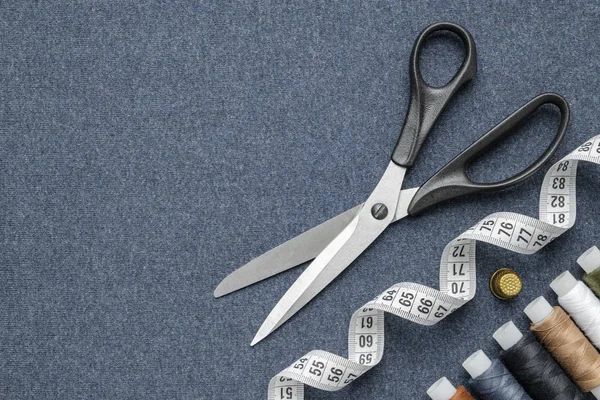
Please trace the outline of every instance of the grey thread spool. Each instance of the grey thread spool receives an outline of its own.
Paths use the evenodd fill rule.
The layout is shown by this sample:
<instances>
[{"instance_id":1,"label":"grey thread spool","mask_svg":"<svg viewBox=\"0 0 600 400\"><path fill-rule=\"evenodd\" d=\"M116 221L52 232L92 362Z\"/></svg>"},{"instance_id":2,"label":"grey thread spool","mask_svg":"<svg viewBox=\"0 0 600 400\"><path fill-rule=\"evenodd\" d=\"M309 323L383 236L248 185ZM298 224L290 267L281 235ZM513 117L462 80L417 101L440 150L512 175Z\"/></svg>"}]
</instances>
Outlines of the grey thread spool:
<instances>
[{"instance_id":1,"label":"grey thread spool","mask_svg":"<svg viewBox=\"0 0 600 400\"><path fill-rule=\"evenodd\" d=\"M522 387L499 360L496 359L492 361L480 350L466 360L463 365L472 377L469 382L472 387L476 390L481 398L485 400L532 400Z\"/></svg>"}]
</instances>

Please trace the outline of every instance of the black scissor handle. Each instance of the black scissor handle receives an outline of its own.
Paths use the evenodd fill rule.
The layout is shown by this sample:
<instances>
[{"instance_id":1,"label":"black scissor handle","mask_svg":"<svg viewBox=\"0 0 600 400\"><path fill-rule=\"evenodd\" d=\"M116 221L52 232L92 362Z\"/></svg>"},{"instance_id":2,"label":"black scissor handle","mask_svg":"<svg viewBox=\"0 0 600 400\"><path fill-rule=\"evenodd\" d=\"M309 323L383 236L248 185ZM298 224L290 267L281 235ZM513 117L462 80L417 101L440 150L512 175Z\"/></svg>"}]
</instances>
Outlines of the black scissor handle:
<instances>
[{"instance_id":1,"label":"black scissor handle","mask_svg":"<svg viewBox=\"0 0 600 400\"><path fill-rule=\"evenodd\" d=\"M437 203L464 195L480 192L489 192L501 190L515 185L529 178L547 162L557 149L563 138L569 121L570 112L568 104L562 96L554 93L545 93L536 97L508 117L484 135L442 168L423 185L418 190L408 208L408 214L414 215ZM553 104L558 107L561 116L557 132L553 140L543 154L527 168L514 176L499 182L491 183L477 183L471 180L466 171L472 161L491 146L508 137L513 131L539 108L546 104Z\"/></svg>"},{"instance_id":2,"label":"black scissor handle","mask_svg":"<svg viewBox=\"0 0 600 400\"><path fill-rule=\"evenodd\" d=\"M423 143L430 130L450 99L462 85L473 79L477 70L477 58L475 42L471 34L464 28L459 25L449 22L440 22L431 25L421 32L412 48L410 64L410 71L411 91L410 102L401 135L392 154L392 161L401 166L408 167L412 166ZM421 48L427 37L438 31L449 31L455 33L462 41L466 51L461 67L454 76L444 87L432 87L425 82L420 71L419 55Z\"/></svg>"}]
</instances>

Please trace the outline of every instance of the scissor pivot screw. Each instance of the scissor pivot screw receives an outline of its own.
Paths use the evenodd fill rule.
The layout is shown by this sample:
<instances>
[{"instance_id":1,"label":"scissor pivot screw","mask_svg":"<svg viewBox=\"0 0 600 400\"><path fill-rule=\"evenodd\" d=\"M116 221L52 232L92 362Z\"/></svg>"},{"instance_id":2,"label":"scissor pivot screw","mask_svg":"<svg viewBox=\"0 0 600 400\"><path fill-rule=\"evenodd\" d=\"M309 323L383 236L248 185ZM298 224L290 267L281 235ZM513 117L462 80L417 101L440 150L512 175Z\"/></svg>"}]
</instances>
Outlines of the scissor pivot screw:
<instances>
[{"instance_id":1,"label":"scissor pivot screw","mask_svg":"<svg viewBox=\"0 0 600 400\"><path fill-rule=\"evenodd\" d=\"M376 203L376 204L372 206L371 211L372 215L375 219L380 220L384 219L387 215L388 214L388 210L386 206L384 204L380 203Z\"/></svg>"}]
</instances>

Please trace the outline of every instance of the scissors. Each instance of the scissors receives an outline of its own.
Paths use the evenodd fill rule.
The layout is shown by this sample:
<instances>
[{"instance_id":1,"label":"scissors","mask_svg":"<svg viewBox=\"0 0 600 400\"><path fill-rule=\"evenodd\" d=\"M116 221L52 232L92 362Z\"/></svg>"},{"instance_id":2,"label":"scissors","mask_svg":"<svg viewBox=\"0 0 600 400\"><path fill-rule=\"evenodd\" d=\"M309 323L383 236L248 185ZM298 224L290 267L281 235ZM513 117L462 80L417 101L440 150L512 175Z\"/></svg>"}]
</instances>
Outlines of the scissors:
<instances>
[{"instance_id":1,"label":"scissors","mask_svg":"<svg viewBox=\"0 0 600 400\"><path fill-rule=\"evenodd\" d=\"M407 169L412 166L426 137L446 105L459 88L475 76L477 68L475 43L471 35L465 28L451 22L441 22L429 26L419 34L411 52L410 67L411 93L409 106L401 135L392 153L391 160L376 187L365 202L311 229L267 252L231 273L219 284L214 293L215 297L219 297L279 273L310 260L315 259L286 292L268 316L258 331L251 344L255 345L280 326L312 299L356 259L390 224L408 216L415 216L434 205L463 195L503 190L520 183L532 176L554 154L563 138L569 119L569 107L564 98L555 93L544 93L531 100L484 135L437 172L423 185L416 188L402 189L403 180ZM541 156L525 169L510 178L495 183L478 183L470 179L467 171L471 162L501 140L506 138L522 123L541 106L547 104L554 104L560 112L559 127L553 140ZM460 38L466 50L462 64L453 78L444 87L431 87L423 80L419 65L419 52L426 38L437 31L450 31Z\"/></svg>"}]
</instances>

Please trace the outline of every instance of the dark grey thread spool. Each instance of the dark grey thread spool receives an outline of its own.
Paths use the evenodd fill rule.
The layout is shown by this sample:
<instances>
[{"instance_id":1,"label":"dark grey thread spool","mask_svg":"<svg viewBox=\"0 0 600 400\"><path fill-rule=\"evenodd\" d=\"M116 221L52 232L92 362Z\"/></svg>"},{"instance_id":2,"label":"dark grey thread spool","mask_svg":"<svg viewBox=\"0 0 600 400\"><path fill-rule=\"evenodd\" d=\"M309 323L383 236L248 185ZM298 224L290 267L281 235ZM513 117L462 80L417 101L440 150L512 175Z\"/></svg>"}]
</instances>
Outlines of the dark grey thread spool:
<instances>
[{"instance_id":1,"label":"dark grey thread spool","mask_svg":"<svg viewBox=\"0 0 600 400\"><path fill-rule=\"evenodd\" d=\"M582 400L584 396L556 362L551 355L537 340L531 333L527 332L516 344L507 350L501 352L500 359L512 373L534 400Z\"/></svg>"},{"instance_id":2,"label":"dark grey thread spool","mask_svg":"<svg viewBox=\"0 0 600 400\"><path fill-rule=\"evenodd\" d=\"M491 366L482 374L476 378L471 378L469 382L472 387L477 391L482 399L487 400L532 400L522 387L499 360L494 359Z\"/></svg>"}]
</instances>

